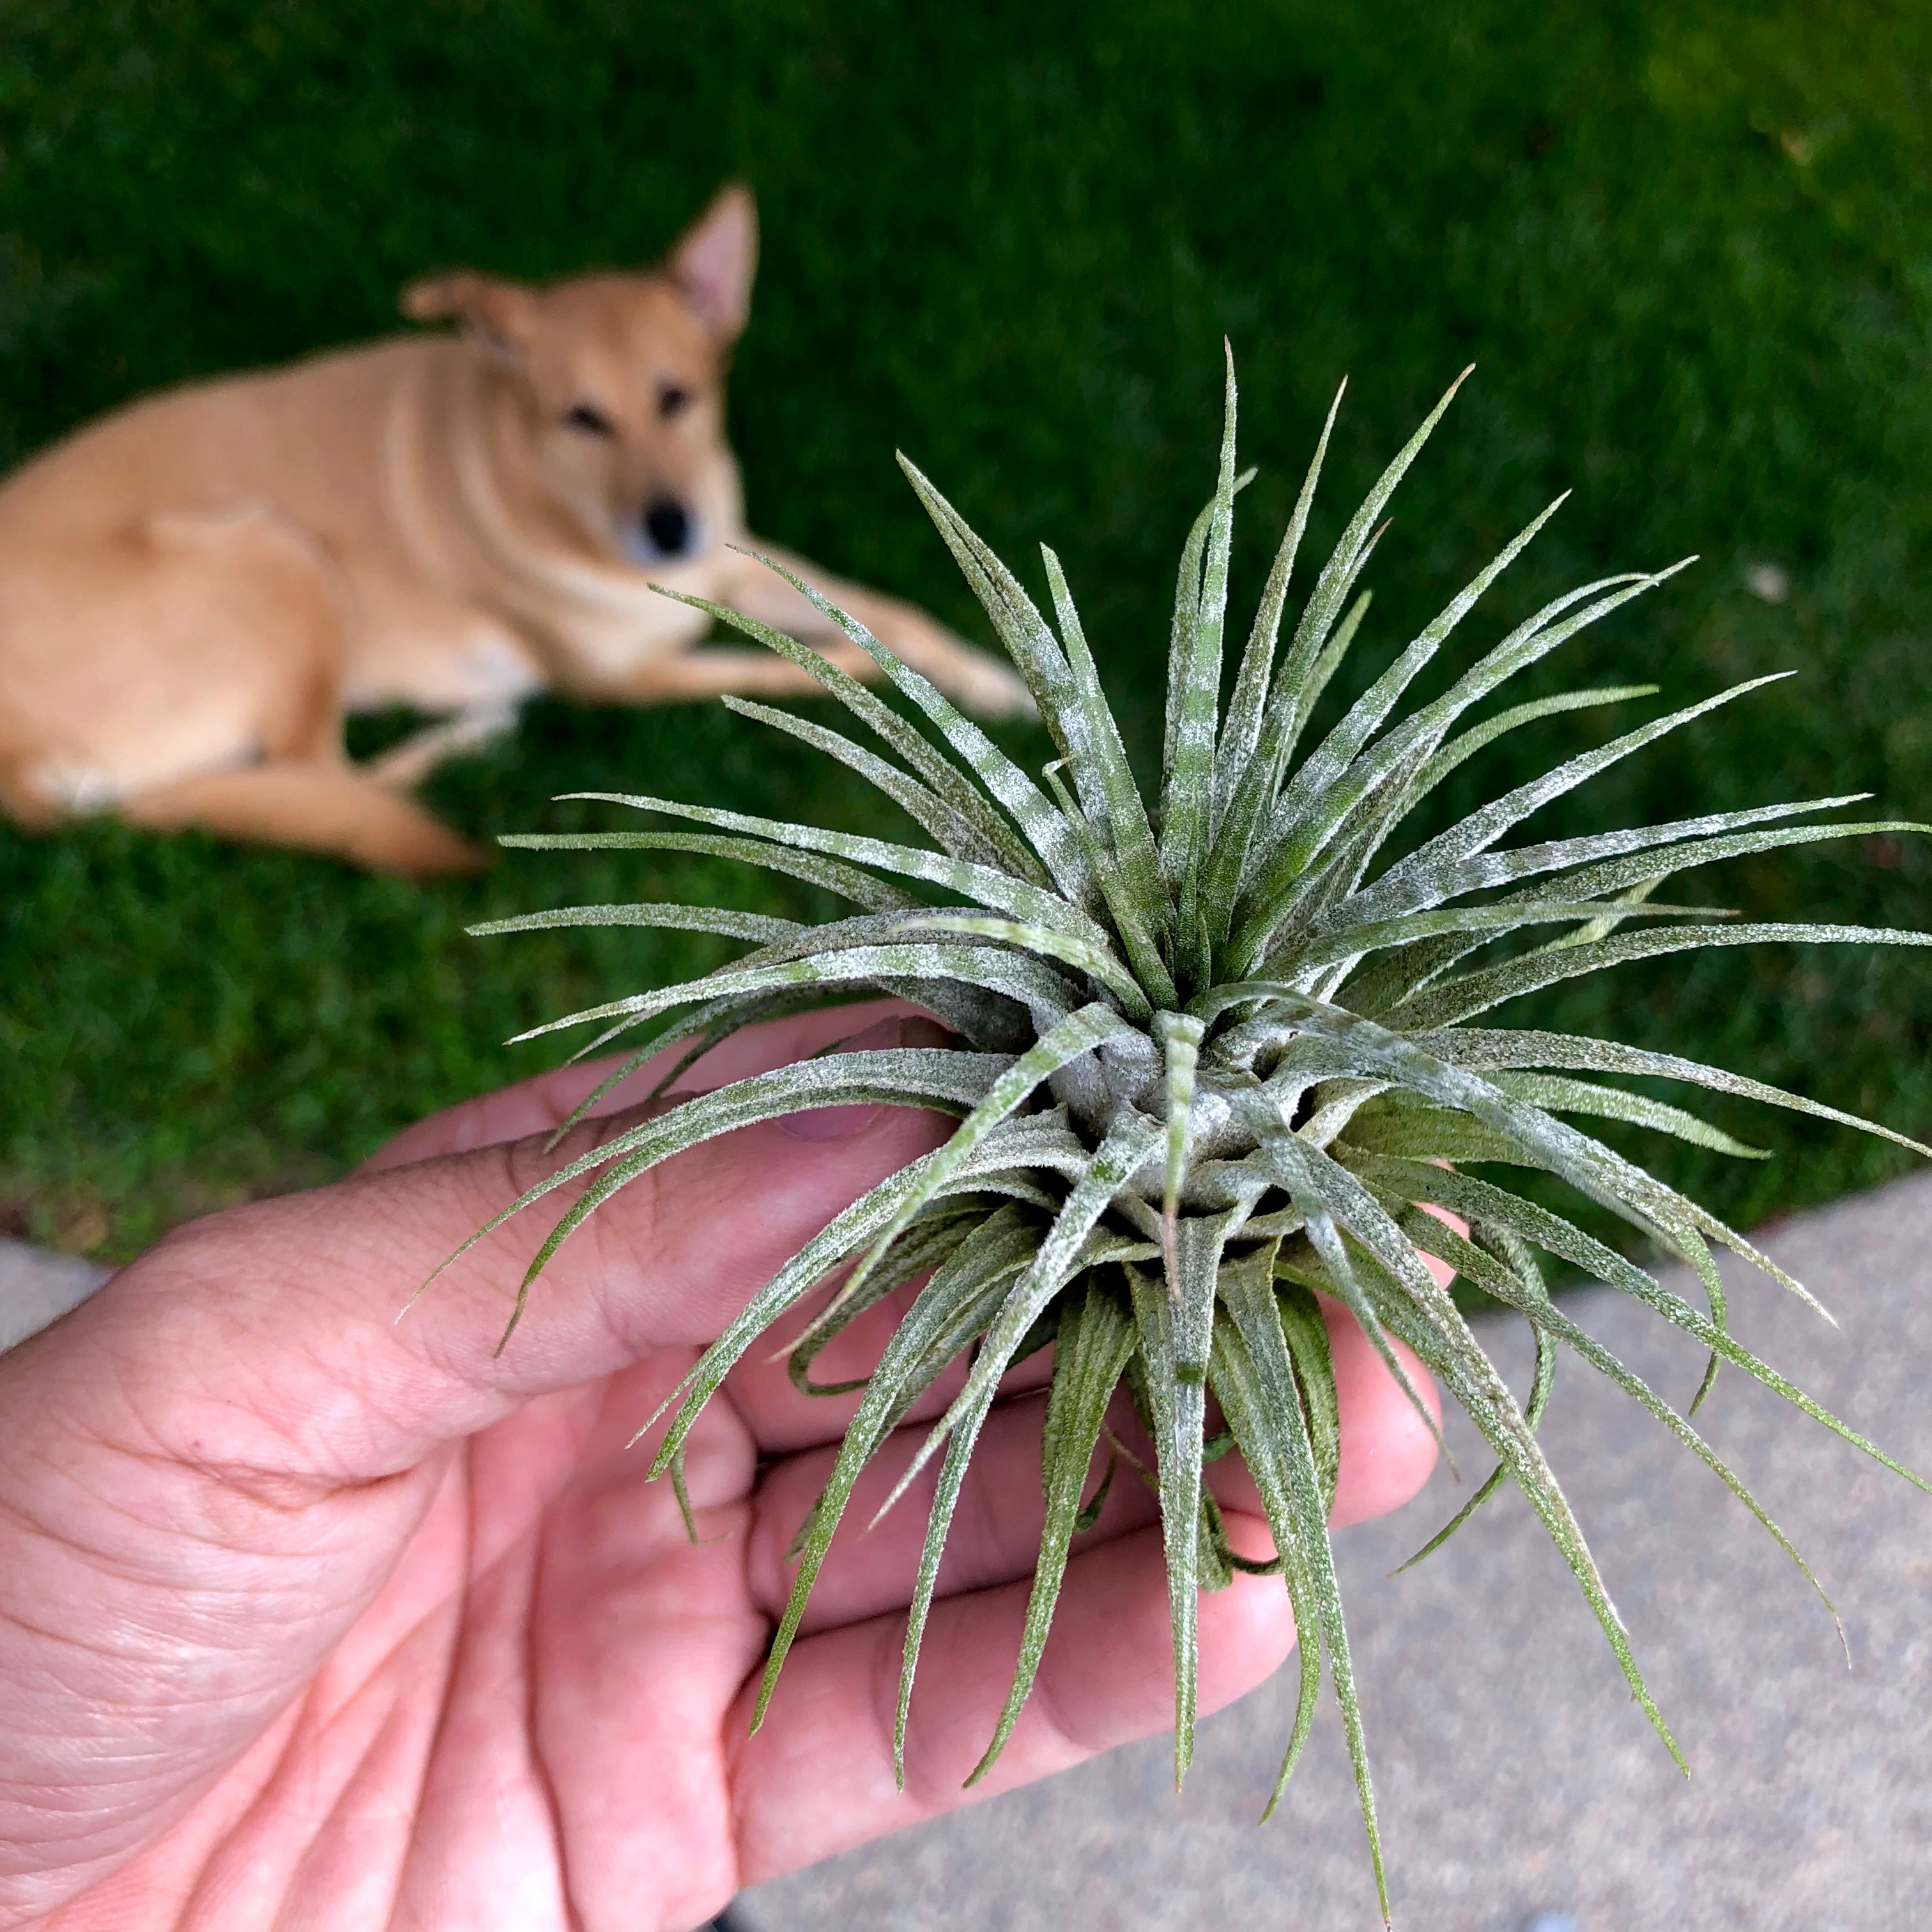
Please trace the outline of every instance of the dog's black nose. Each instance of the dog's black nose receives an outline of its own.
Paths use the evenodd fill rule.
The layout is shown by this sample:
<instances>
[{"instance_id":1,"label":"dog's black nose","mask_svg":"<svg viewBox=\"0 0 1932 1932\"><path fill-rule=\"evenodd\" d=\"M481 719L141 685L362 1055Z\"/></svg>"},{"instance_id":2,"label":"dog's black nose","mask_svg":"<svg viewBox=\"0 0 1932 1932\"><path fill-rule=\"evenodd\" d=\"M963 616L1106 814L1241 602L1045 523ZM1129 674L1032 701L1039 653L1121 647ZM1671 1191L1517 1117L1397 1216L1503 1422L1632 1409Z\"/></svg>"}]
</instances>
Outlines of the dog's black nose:
<instances>
[{"instance_id":1,"label":"dog's black nose","mask_svg":"<svg viewBox=\"0 0 1932 1932\"><path fill-rule=\"evenodd\" d=\"M644 526L654 546L662 556L670 556L683 554L688 545L692 532L692 520L683 504L667 497L648 506L644 517Z\"/></svg>"}]
</instances>

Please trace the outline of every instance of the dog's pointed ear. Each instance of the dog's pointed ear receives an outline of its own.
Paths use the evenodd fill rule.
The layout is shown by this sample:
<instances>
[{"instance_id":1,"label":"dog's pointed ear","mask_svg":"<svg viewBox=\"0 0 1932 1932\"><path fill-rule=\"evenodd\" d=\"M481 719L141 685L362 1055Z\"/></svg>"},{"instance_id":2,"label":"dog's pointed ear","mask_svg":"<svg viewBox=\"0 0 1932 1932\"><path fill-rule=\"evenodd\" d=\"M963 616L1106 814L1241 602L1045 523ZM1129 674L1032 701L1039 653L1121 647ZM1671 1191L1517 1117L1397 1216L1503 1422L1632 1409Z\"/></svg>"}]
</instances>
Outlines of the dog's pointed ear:
<instances>
[{"instance_id":1,"label":"dog's pointed ear","mask_svg":"<svg viewBox=\"0 0 1932 1932\"><path fill-rule=\"evenodd\" d=\"M399 305L405 316L422 323L454 318L497 359L510 366L520 362L536 330L538 300L536 292L519 283L464 269L426 277L410 284L402 291Z\"/></svg>"},{"instance_id":2,"label":"dog's pointed ear","mask_svg":"<svg viewBox=\"0 0 1932 1932\"><path fill-rule=\"evenodd\" d=\"M748 187L735 182L722 188L667 257L664 268L687 303L714 335L727 343L737 338L746 321L758 254L758 228L754 202Z\"/></svg>"}]
</instances>

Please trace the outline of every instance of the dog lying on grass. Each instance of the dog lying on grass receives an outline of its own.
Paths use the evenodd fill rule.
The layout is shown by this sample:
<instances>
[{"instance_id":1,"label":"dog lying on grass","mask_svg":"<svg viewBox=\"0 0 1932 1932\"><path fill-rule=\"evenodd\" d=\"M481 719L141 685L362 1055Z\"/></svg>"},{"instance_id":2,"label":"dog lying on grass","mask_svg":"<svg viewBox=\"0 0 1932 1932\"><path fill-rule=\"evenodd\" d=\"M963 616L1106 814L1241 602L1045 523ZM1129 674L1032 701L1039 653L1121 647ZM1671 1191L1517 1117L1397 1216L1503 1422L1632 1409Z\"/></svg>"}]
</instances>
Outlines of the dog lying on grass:
<instances>
[{"instance_id":1,"label":"dog lying on grass","mask_svg":"<svg viewBox=\"0 0 1932 1932\"><path fill-rule=\"evenodd\" d=\"M724 438L723 375L747 314L757 247L751 195L727 187L655 271L585 276L540 289L467 272L430 277L404 292L403 310L418 322L455 319L460 331L398 338L158 395L81 430L0 487L0 804L31 826L105 808L156 830L200 826L233 838L311 848L376 868L418 874L473 868L484 856L407 796L440 759L508 727L520 700L545 689L596 702L650 702L814 688L793 666L756 649L694 649L709 620L650 589L654 580L782 627L856 673L874 667L778 575L727 546L744 543L782 559L966 706L993 715L1026 708L1018 680L908 604L835 578L745 532L738 471ZM343 747L344 714L400 704L440 719L372 764L352 764Z\"/></svg>"}]
</instances>

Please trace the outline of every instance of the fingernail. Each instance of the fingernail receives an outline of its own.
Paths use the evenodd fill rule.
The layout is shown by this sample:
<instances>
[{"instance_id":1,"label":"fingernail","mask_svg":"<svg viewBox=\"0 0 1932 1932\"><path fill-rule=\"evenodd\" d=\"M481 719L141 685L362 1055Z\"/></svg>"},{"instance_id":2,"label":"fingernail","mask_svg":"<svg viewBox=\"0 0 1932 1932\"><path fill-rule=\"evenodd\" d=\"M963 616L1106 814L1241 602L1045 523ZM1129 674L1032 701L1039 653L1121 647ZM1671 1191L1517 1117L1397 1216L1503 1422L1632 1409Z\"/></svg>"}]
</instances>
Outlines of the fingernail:
<instances>
[{"instance_id":1,"label":"fingernail","mask_svg":"<svg viewBox=\"0 0 1932 1932\"><path fill-rule=\"evenodd\" d=\"M956 1036L940 1022L924 1016L912 1016L900 1020L898 1044L902 1047L936 1049L951 1048L956 1043Z\"/></svg>"},{"instance_id":2,"label":"fingernail","mask_svg":"<svg viewBox=\"0 0 1932 1932\"><path fill-rule=\"evenodd\" d=\"M777 1124L782 1132L793 1137L810 1142L829 1142L856 1135L870 1126L883 1108L878 1103L826 1107L780 1117Z\"/></svg>"},{"instance_id":3,"label":"fingernail","mask_svg":"<svg viewBox=\"0 0 1932 1932\"><path fill-rule=\"evenodd\" d=\"M942 1048L951 1046L955 1036L938 1022L924 1016L907 1016L886 1018L842 1040L834 1051L842 1052L882 1050L898 1048Z\"/></svg>"}]
</instances>

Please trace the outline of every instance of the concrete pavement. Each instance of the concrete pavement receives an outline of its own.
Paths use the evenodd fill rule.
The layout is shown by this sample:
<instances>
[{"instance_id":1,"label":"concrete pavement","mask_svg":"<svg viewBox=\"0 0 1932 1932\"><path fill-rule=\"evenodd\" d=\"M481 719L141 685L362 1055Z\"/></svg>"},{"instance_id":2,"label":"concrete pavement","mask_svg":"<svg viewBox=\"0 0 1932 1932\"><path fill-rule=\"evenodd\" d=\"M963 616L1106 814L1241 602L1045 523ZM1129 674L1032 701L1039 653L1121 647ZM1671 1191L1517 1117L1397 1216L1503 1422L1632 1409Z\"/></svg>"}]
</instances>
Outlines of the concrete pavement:
<instances>
[{"instance_id":1,"label":"concrete pavement","mask_svg":"<svg viewBox=\"0 0 1932 1932\"><path fill-rule=\"evenodd\" d=\"M80 1258L52 1253L11 1238L0 1238L0 1353L39 1330L84 1300L106 1276L110 1271Z\"/></svg>"}]
</instances>

